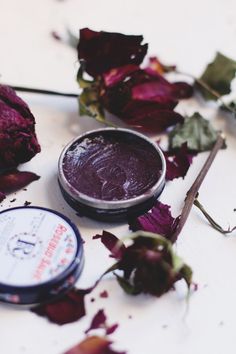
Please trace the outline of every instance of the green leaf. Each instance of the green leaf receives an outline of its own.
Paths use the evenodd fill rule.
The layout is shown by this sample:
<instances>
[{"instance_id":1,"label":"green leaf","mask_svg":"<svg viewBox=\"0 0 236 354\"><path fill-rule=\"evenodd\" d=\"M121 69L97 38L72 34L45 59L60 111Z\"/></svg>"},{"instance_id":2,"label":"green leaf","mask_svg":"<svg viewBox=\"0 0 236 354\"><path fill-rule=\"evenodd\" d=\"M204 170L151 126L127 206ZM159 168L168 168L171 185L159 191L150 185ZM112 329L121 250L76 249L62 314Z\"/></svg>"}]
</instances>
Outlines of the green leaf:
<instances>
[{"instance_id":1,"label":"green leaf","mask_svg":"<svg viewBox=\"0 0 236 354\"><path fill-rule=\"evenodd\" d=\"M118 274L114 273L116 277L119 284L126 293L132 295L138 295L141 291L141 289L139 289L133 285L126 279L117 275Z\"/></svg>"},{"instance_id":2,"label":"green leaf","mask_svg":"<svg viewBox=\"0 0 236 354\"><path fill-rule=\"evenodd\" d=\"M229 58L218 52L213 62L209 64L202 75L199 80L196 81L196 87L207 100L216 100L220 97L217 97L211 93L205 88L201 86L201 82L207 85L211 89L217 92L219 96L225 95L230 93L231 89L231 82L235 76L236 70L236 61Z\"/></svg>"},{"instance_id":3,"label":"green leaf","mask_svg":"<svg viewBox=\"0 0 236 354\"><path fill-rule=\"evenodd\" d=\"M187 142L188 150L198 151L198 152L211 150L217 138L219 133L213 128L210 122L205 119L198 113L195 113L190 117L185 118L184 122L176 125L176 127L170 132L169 137L169 143L170 149L176 149L181 147L183 143Z\"/></svg>"},{"instance_id":4,"label":"green leaf","mask_svg":"<svg viewBox=\"0 0 236 354\"><path fill-rule=\"evenodd\" d=\"M104 112L98 98L98 94L96 90L97 89L92 86L91 87L85 88L84 89L82 93L80 94L79 99L80 115L87 115L94 118L99 121L103 123L106 123Z\"/></svg>"}]
</instances>

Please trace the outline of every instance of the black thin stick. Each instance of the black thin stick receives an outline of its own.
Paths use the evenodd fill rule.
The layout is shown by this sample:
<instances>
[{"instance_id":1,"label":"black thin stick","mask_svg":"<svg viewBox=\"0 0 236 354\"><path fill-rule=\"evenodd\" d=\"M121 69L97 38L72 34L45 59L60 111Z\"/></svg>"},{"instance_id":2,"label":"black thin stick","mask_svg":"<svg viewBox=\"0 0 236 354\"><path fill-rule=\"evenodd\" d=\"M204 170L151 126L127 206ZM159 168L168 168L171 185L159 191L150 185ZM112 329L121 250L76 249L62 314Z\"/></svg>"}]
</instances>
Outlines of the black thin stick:
<instances>
[{"instance_id":1,"label":"black thin stick","mask_svg":"<svg viewBox=\"0 0 236 354\"><path fill-rule=\"evenodd\" d=\"M25 92L39 94L54 95L59 96L70 97L77 98L78 96L78 94L70 93L56 92L58 91L45 90L41 89L29 88L17 86L7 85L9 86L16 91L23 92Z\"/></svg>"},{"instance_id":2,"label":"black thin stick","mask_svg":"<svg viewBox=\"0 0 236 354\"><path fill-rule=\"evenodd\" d=\"M210 167L214 160L217 153L222 147L224 143L224 138L220 135L219 135L214 146L213 147L206 161L197 177L188 192L187 192L184 204L177 227L171 238L171 240L173 243L177 240L178 236L182 230L186 222L190 212L193 205L199 189Z\"/></svg>"}]
</instances>

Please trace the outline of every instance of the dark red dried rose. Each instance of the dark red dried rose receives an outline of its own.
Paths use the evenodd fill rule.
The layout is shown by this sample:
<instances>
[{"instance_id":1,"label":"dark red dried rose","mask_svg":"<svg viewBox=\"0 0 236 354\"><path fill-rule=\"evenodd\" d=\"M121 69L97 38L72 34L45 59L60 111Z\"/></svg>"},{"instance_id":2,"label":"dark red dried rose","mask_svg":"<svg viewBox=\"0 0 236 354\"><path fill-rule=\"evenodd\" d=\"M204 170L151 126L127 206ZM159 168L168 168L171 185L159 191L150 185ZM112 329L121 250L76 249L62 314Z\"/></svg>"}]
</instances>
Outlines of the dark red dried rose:
<instances>
[{"instance_id":1,"label":"dark red dried rose","mask_svg":"<svg viewBox=\"0 0 236 354\"><path fill-rule=\"evenodd\" d=\"M85 290L73 289L66 294L62 297L51 303L40 305L31 311L39 315L48 318L52 322L61 325L70 323L76 321L82 317L86 314L85 309L84 298L88 293L92 291L93 287Z\"/></svg>"},{"instance_id":2,"label":"dark red dried rose","mask_svg":"<svg viewBox=\"0 0 236 354\"><path fill-rule=\"evenodd\" d=\"M174 288L175 281L183 279L189 288L191 284L192 271L174 252L169 241L165 238L156 234L139 231L132 238L133 244L127 247L121 260L117 264L117 269L123 271L123 277L116 275L119 283L124 290L128 293L134 295L141 293L148 293L159 297L163 294Z\"/></svg>"},{"instance_id":3,"label":"dark red dried rose","mask_svg":"<svg viewBox=\"0 0 236 354\"><path fill-rule=\"evenodd\" d=\"M146 44L142 45L143 38L142 36L126 35L118 33L103 32L105 31L96 32L87 28L85 28L80 30L80 36L78 48L78 56L80 61L84 61L86 70L87 73L94 77L103 74L111 69L130 64L134 64L138 65L142 62L144 57L146 54L148 45Z\"/></svg>"},{"instance_id":4,"label":"dark red dried rose","mask_svg":"<svg viewBox=\"0 0 236 354\"><path fill-rule=\"evenodd\" d=\"M135 219L129 221L130 230L135 231L140 230L147 231L159 234L169 239L175 230L179 220L179 218L175 218L171 215L170 206L157 201L153 208L145 214Z\"/></svg>"},{"instance_id":5,"label":"dark red dried rose","mask_svg":"<svg viewBox=\"0 0 236 354\"><path fill-rule=\"evenodd\" d=\"M77 345L72 348L64 353L65 354L126 354L126 352L119 352L115 351L110 347L112 343L111 341L104 337L92 336L90 336L85 339Z\"/></svg>"},{"instance_id":6,"label":"dark red dried rose","mask_svg":"<svg viewBox=\"0 0 236 354\"><path fill-rule=\"evenodd\" d=\"M17 96L14 90L9 87L4 85L0 85L0 170L15 167L19 164L29 160L37 153L41 151L35 133L35 120L26 103Z\"/></svg>"},{"instance_id":7,"label":"dark red dried rose","mask_svg":"<svg viewBox=\"0 0 236 354\"><path fill-rule=\"evenodd\" d=\"M168 180L172 180L176 178L182 177L184 178L187 173L190 166L192 162L194 156L196 156L196 153L189 153L188 146L187 148L187 143L184 143L181 147L181 148L173 152L164 152L164 154L166 161L167 170L166 175L166 179Z\"/></svg>"},{"instance_id":8,"label":"dark red dried rose","mask_svg":"<svg viewBox=\"0 0 236 354\"><path fill-rule=\"evenodd\" d=\"M184 263L181 258L177 256L173 250L171 242L164 237L155 233L140 230L130 235L130 240L132 244L124 249L121 256L118 260L116 264L109 268L106 273L117 270L123 271L123 276L115 274L120 285L124 290L126 292L132 295L136 295L140 293L148 293L156 296L160 296L173 288L176 281L183 279L189 288L191 284L192 273L191 268ZM167 232L172 228L164 223L159 227L166 227ZM174 230L174 224L175 222L171 216L169 216L171 224ZM120 247L122 247L122 243L120 243ZM164 211L168 214L168 211Z\"/></svg>"},{"instance_id":9,"label":"dark red dried rose","mask_svg":"<svg viewBox=\"0 0 236 354\"><path fill-rule=\"evenodd\" d=\"M108 325L107 322L107 317L104 312L104 310L99 310L96 314L92 320L90 327L85 331L86 334L95 329L103 329L105 330L105 334L108 335L114 333L114 331L118 328L118 324Z\"/></svg>"},{"instance_id":10,"label":"dark red dried rose","mask_svg":"<svg viewBox=\"0 0 236 354\"><path fill-rule=\"evenodd\" d=\"M150 64L146 69L141 69L139 65L142 61L146 53L147 49L146 45L141 45L142 40L142 36L126 36L122 34L103 32L95 32L84 28L81 32L81 37L78 49L78 54L81 64L78 74L78 81L83 91L79 98L80 106L80 113L91 116L102 122L106 122L105 115L105 110L115 115L131 127L136 129L140 129L148 132L159 133L174 125L183 121L183 117L179 114L173 111L179 99L190 97L193 93L192 86L184 82L169 83L162 75L163 72L167 72L173 70L173 66L169 67L162 64L155 58L150 58ZM84 71L94 77L93 81L86 80L83 76Z\"/></svg>"},{"instance_id":11,"label":"dark red dried rose","mask_svg":"<svg viewBox=\"0 0 236 354\"><path fill-rule=\"evenodd\" d=\"M96 235L92 238L95 239L101 239L101 241L105 246L111 253L111 256L117 259L120 259L122 256L126 248L125 246L116 236L109 232L104 230L102 234L103 235Z\"/></svg>"}]
</instances>

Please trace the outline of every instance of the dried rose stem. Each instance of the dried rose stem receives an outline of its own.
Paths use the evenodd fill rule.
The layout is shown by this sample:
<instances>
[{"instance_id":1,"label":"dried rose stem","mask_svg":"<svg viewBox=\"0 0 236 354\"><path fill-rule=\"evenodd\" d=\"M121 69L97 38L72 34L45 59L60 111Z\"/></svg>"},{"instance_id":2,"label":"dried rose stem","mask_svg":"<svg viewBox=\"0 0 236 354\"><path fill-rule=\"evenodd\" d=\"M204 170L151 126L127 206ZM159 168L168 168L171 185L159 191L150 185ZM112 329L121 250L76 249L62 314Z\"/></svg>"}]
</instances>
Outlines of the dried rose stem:
<instances>
[{"instance_id":1,"label":"dried rose stem","mask_svg":"<svg viewBox=\"0 0 236 354\"><path fill-rule=\"evenodd\" d=\"M180 217L178 225L174 233L171 238L171 240L173 243L177 240L178 236L182 230L186 222L196 197L199 189L210 167L214 160L217 153L222 147L224 143L224 139L222 135L219 135L214 146L213 147L206 161L198 175L193 184L187 193L186 196L184 204Z\"/></svg>"},{"instance_id":2,"label":"dried rose stem","mask_svg":"<svg viewBox=\"0 0 236 354\"><path fill-rule=\"evenodd\" d=\"M7 85L9 86L16 91L23 92L34 93L39 94L54 95L59 96L70 97L77 98L78 96L78 94L70 93L66 93L54 91L41 89L30 88L17 86Z\"/></svg>"}]
</instances>

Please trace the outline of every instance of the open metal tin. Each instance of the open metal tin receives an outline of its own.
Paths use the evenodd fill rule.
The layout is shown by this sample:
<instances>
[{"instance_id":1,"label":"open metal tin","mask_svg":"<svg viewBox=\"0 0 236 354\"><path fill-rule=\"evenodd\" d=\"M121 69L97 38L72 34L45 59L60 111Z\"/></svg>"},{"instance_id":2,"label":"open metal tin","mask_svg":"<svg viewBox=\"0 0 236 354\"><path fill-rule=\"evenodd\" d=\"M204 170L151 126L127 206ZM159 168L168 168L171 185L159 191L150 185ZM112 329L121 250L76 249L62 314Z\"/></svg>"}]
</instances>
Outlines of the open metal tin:
<instances>
[{"instance_id":1,"label":"open metal tin","mask_svg":"<svg viewBox=\"0 0 236 354\"><path fill-rule=\"evenodd\" d=\"M165 185L166 165L164 156L158 145L142 134L128 129L118 128L107 128L103 129L99 129L87 132L76 138L65 147L60 155L58 167L58 175L59 185L65 200L81 215L87 216L91 218L103 221L115 221L124 220L131 217L135 217L142 214L151 208L162 191ZM153 156L159 161L160 167L157 178L151 186L143 193L127 199L119 200L106 200L99 198L95 198L80 191L71 184L66 175L64 166L67 154L74 150L76 146L86 139L94 139L100 136L104 136L114 139L123 139L129 141L130 144L135 144L145 146L152 151ZM78 156L78 163L80 162Z\"/></svg>"},{"instance_id":2,"label":"open metal tin","mask_svg":"<svg viewBox=\"0 0 236 354\"><path fill-rule=\"evenodd\" d=\"M21 207L8 209L0 213L0 301L16 305L26 305L31 306L50 301L54 298L60 296L72 287L80 275L84 265L83 246L81 237L77 228L68 218L61 214L52 210L34 206L32 207Z\"/></svg>"}]
</instances>

